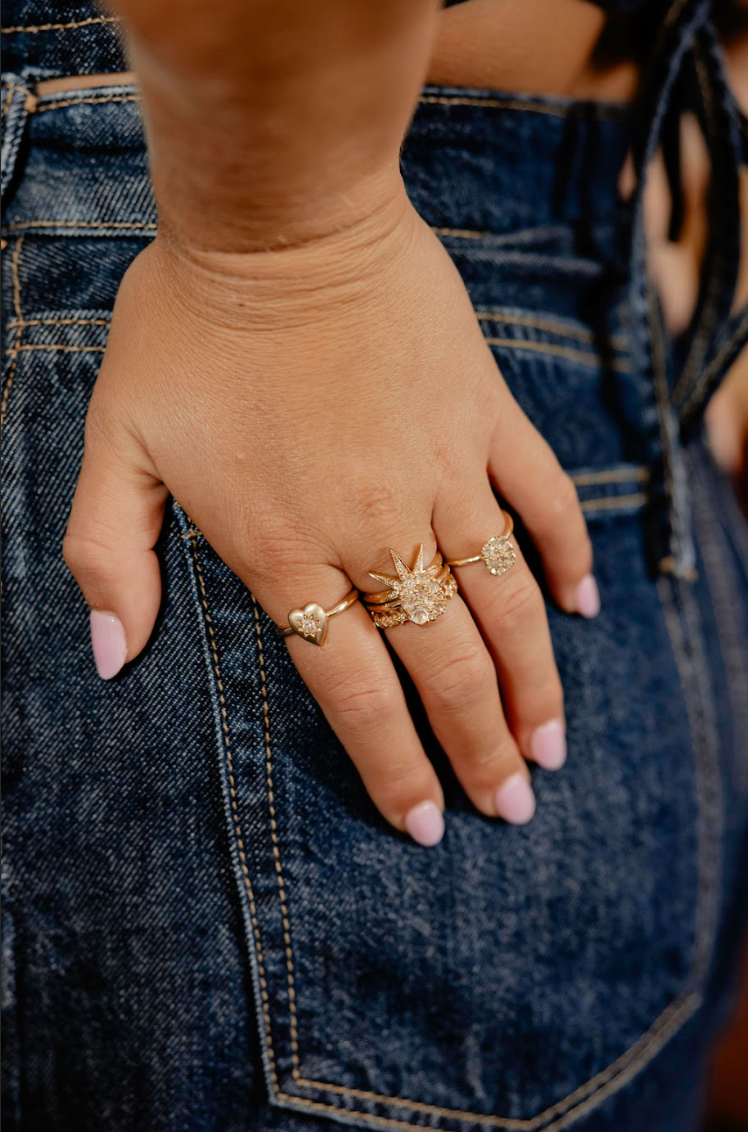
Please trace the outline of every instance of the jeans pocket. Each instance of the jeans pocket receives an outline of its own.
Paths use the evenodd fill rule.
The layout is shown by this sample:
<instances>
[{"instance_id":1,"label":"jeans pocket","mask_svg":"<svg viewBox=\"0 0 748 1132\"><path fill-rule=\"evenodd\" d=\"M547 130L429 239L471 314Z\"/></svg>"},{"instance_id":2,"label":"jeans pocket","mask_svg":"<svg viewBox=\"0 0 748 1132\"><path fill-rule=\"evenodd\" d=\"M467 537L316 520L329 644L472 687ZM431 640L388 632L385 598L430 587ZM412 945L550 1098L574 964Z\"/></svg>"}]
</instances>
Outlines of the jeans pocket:
<instances>
[{"instance_id":1,"label":"jeans pocket","mask_svg":"<svg viewBox=\"0 0 748 1132\"><path fill-rule=\"evenodd\" d=\"M640 525L647 474L631 464L572 470L587 501L603 609L593 622L547 609L566 700L570 760L557 775L532 768L539 809L527 827L512 827L481 817L467 801L424 723L412 689L408 700L445 787L447 833L441 845L427 852L394 833L381 819L264 613L177 507L201 617L234 866L244 908L267 1081L272 1103L371 1127L556 1129L567 1125L631 1080L698 1008L714 928L714 840L719 819L713 788L715 750L694 731L686 696L692 638L645 569Z\"/></svg>"}]
</instances>

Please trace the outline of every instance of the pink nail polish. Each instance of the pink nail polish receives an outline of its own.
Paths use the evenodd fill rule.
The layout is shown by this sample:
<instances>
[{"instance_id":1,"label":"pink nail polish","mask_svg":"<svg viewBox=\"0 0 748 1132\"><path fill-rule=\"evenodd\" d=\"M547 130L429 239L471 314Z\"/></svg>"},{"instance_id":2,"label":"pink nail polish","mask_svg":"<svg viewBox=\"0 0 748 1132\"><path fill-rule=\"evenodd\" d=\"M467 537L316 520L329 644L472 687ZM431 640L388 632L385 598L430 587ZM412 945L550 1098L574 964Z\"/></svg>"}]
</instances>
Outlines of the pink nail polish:
<instances>
[{"instance_id":1,"label":"pink nail polish","mask_svg":"<svg viewBox=\"0 0 748 1132\"><path fill-rule=\"evenodd\" d=\"M443 815L435 803L428 801L417 805L408 812L405 818L405 828L414 841L423 846L430 847L440 843L445 830Z\"/></svg>"},{"instance_id":2,"label":"pink nail polish","mask_svg":"<svg viewBox=\"0 0 748 1132\"><path fill-rule=\"evenodd\" d=\"M115 676L121 669L125 661L127 647L123 625L114 614L93 610L90 616L91 641L97 672L102 679L108 680Z\"/></svg>"},{"instance_id":3,"label":"pink nail polish","mask_svg":"<svg viewBox=\"0 0 748 1132\"><path fill-rule=\"evenodd\" d=\"M530 821L535 812L536 802L534 794L530 785L521 773L517 772L509 777L498 790L496 796L496 808L500 817L513 824L524 824Z\"/></svg>"},{"instance_id":4,"label":"pink nail polish","mask_svg":"<svg viewBox=\"0 0 748 1132\"><path fill-rule=\"evenodd\" d=\"M567 751L564 725L560 720L554 719L535 729L530 740L530 749L533 760L540 766L548 770L556 770L561 768L566 760Z\"/></svg>"},{"instance_id":5,"label":"pink nail polish","mask_svg":"<svg viewBox=\"0 0 748 1132\"><path fill-rule=\"evenodd\" d=\"M598 587L593 574L588 574L579 584L576 591L576 603L577 611L583 616L587 618L593 618L599 613L601 604Z\"/></svg>"}]
</instances>

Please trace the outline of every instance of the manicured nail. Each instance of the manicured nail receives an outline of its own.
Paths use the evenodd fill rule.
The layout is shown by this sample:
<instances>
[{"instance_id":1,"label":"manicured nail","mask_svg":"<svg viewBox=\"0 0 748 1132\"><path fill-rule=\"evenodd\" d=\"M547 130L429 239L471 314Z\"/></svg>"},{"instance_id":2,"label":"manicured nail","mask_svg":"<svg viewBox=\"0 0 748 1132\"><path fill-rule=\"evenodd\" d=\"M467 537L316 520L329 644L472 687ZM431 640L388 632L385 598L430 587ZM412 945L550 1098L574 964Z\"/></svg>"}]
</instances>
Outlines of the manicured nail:
<instances>
[{"instance_id":1,"label":"manicured nail","mask_svg":"<svg viewBox=\"0 0 748 1132\"><path fill-rule=\"evenodd\" d=\"M576 591L576 607L578 612L583 616L587 618L593 618L599 613L601 604L598 587L593 574L588 574L579 584Z\"/></svg>"},{"instance_id":2,"label":"manicured nail","mask_svg":"<svg viewBox=\"0 0 748 1132\"><path fill-rule=\"evenodd\" d=\"M565 729L563 724L559 719L554 719L537 728L532 734L530 741L530 749L533 760L540 766L548 770L558 770L565 764L567 752L566 747Z\"/></svg>"},{"instance_id":3,"label":"manicured nail","mask_svg":"<svg viewBox=\"0 0 748 1132\"><path fill-rule=\"evenodd\" d=\"M102 679L108 680L115 676L121 669L125 661L127 648L123 625L114 614L93 610L90 616L91 641L97 672Z\"/></svg>"},{"instance_id":4,"label":"manicured nail","mask_svg":"<svg viewBox=\"0 0 748 1132\"><path fill-rule=\"evenodd\" d=\"M439 843L443 836L445 827L442 813L434 802L428 801L417 805L408 812L405 818L405 828L414 841L423 846L430 847Z\"/></svg>"},{"instance_id":5,"label":"manicured nail","mask_svg":"<svg viewBox=\"0 0 748 1132\"><path fill-rule=\"evenodd\" d=\"M496 796L496 806L499 816L513 824L524 824L530 821L535 812L536 802L534 794L530 785L521 773L517 772L509 777L498 790Z\"/></svg>"}]
</instances>

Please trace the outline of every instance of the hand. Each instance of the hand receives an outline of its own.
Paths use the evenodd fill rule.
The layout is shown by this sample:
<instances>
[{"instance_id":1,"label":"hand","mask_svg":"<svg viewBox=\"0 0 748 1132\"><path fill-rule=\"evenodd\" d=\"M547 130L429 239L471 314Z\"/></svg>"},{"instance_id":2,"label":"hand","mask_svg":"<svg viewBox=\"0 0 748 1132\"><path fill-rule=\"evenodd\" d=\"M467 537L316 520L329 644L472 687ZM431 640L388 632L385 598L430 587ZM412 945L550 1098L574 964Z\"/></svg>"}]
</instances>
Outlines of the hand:
<instances>
[{"instance_id":1,"label":"hand","mask_svg":"<svg viewBox=\"0 0 748 1132\"><path fill-rule=\"evenodd\" d=\"M159 564L154 550L168 493L173 494L214 548L277 624L310 599L329 609L353 585L365 591L378 588L368 571L392 572L391 545L410 563L420 542L428 563L438 547L446 557L467 556L504 525L490 479L521 516L541 553L550 590L563 610L596 613L591 546L573 482L510 394L483 339L463 282L439 241L413 210L403 190L365 221L333 236L278 253L194 253L161 235L129 267L117 297L108 345L87 417L84 458L64 545L64 556L93 612L93 635L102 677L110 676L142 650L152 631L160 600ZM552 747L550 720L564 725L563 700L541 590L517 547L518 560L504 576L494 577L478 565L454 569L461 591L437 620L425 627L408 623L385 632L411 675L436 733L469 797L482 813L518 822L530 820L534 804L525 757L556 767L564 761L563 741ZM294 662L359 771L371 797L388 822L428 845L441 837L443 797L437 776L423 750L386 646L362 604L358 603L330 622L328 639L321 649L295 636L286 639ZM108 655L102 660L101 632L108 634ZM120 654L111 655L120 631Z\"/></svg>"}]
</instances>

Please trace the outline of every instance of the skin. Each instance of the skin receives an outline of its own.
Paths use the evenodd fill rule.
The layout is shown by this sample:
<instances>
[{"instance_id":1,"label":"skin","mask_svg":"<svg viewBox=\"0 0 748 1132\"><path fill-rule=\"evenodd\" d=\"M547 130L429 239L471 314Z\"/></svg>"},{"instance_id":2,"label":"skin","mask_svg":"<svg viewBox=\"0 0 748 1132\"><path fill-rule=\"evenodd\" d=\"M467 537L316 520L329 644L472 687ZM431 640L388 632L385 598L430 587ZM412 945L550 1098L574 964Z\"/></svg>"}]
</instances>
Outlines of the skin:
<instances>
[{"instance_id":1,"label":"skin","mask_svg":"<svg viewBox=\"0 0 748 1132\"><path fill-rule=\"evenodd\" d=\"M86 421L85 454L62 552L91 609L116 615L124 627L128 661L139 655L152 632L162 592L156 543L168 494L174 494L215 549L277 623L308 599L332 607L350 587L377 588L368 571L392 572L389 545L411 563L420 542L428 562L438 546L447 557L475 553L487 536L504 528L492 487L519 512L542 556L549 591L562 610L575 613L578 586L592 571L592 549L573 483L506 387L478 327L466 290L449 257L407 200L397 166L399 147L424 78L446 76L455 59L448 22L467 18L437 11L432 0L318 0L224 0L220 6L179 0L122 0L120 5L142 94L154 189L159 207L159 235L128 269L118 293L108 345ZM484 815L498 816L497 791L514 774L527 781L533 731L565 715L543 598L518 546L517 564L499 580L477 566L456 568L461 593L427 629L407 623L386 633L416 684L434 728L471 800ZM408 814L428 801L443 809L442 788L420 743L384 640L359 603L333 621L323 649L288 637L289 652L387 821L402 831ZM589 30L552 47L566 62L553 77L569 93L590 80L592 48L600 13L584 5ZM522 65L507 47L507 68Z\"/></svg>"}]
</instances>

